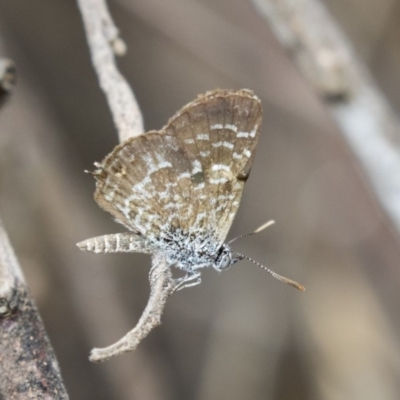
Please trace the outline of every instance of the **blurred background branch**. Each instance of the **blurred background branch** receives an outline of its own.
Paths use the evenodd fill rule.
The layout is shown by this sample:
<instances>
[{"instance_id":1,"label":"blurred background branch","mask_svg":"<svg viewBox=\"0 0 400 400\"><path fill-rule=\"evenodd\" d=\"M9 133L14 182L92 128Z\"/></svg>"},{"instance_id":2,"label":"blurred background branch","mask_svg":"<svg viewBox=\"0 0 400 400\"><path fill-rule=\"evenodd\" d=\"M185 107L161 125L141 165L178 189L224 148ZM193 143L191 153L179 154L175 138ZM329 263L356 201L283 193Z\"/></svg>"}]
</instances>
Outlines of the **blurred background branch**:
<instances>
[{"instance_id":1,"label":"blurred background branch","mask_svg":"<svg viewBox=\"0 0 400 400\"><path fill-rule=\"evenodd\" d=\"M279 42L287 51L303 75L325 102L344 136L362 165L383 208L400 235L400 121L369 73L323 4L317 0L252 0L260 14L265 18Z\"/></svg>"},{"instance_id":2,"label":"blurred background branch","mask_svg":"<svg viewBox=\"0 0 400 400\"><path fill-rule=\"evenodd\" d=\"M6 400L17 398L22 400L34 398L49 398L68 399L59 369L58 363L33 300L30 294L22 272L14 253L3 225L0 220L0 396ZM8 97L15 83L15 68L12 61L0 58L0 102L3 103L3 98Z\"/></svg>"},{"instance_id":3,"label":"blurred background branch","mask_svg":"<svg viewBox=\"0 0 400 400\"><path fill-rule=\"evenodd\" d=\"M0 108L8 97L15 85L16 81L16 72L14 64L11 60L4 58L0 58Z\"/></svg>"}]
</instances>

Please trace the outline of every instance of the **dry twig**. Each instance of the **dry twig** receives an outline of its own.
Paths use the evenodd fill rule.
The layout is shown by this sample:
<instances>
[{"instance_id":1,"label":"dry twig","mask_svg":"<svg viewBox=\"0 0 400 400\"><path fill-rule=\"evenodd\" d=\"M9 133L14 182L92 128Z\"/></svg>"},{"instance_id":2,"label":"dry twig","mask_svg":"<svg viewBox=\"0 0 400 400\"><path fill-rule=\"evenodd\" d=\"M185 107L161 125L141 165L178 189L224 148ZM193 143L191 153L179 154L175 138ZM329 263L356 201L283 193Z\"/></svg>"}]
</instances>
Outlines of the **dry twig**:
<instances>
[{"instance_id":1,"label":"dry twig","mask_svg":"<svg viewBox=\"0 0 400 400\"><path fill-rule=\"evenodd\" d=\"M135 328L129 332L117 342L106 348L96 348L92 350L90 357L91 361L105 361L113 356L134 350L143 338L147 336L150 331L161 323L161 316L167 299L174 289L175 285L170 268L166 266L164 260L159 259L154 255L153 260L154 266L159 262L162 267L153 269L150 277L151 291L147 306L144 311Z\"/></svg>"},{"instance_id":2,"label":"dry twig","mask_svg":"<svg viewBox=\"0 0 400 400\"><path fill-rule=\"evenodd\" d=\"M289 53L297 66L309 82L325 101L339 127L361 163L383 208L390 217L400 234L400 148L399 144L400 126L398 119L377 86L324 6L317 0L252 0L261 15L265 17L277 39Z\"/></svg>"},{"instance_id":3,"label":"dry twig","mask_svg":"<svg viewBox=\"0 0 400 400\"><path fill-rule=\"evenodd\" d=\"M116 67L115 54L120 54L124 47L123 42L118 36L118 31L109 14L105 1L101 0L78 0L85 27L93 64L99 78L100 84L106 95L121 142L144 132L142 117L134 95L131 89ZM153 268L150 278L151 291L148 303L136 327L115 344L102 349L93 349L90 356L91 361L103 361L115 355L134 350L140 341L155 327L159 324L166 300L173 291L175 284L170 271L164 260L152 257Z\"/></svg>"},{"instance_id":4,"label":"dry twig","mask_svg":"<svg viewBox=\"0 0 400 400\"><path fill-rule=\"evenodd\" d=\"M115 61L115 55L123 55L126 50L123 40L119 37L119 33L109 13L105 0L77 0L83 19L93 64L99 79L99 83L105 93L116 126L120 141L120 143L131 137L136 136L144 132L142 116L133 92L124 78L118 70Z\"/></svg>"}]
</instances>

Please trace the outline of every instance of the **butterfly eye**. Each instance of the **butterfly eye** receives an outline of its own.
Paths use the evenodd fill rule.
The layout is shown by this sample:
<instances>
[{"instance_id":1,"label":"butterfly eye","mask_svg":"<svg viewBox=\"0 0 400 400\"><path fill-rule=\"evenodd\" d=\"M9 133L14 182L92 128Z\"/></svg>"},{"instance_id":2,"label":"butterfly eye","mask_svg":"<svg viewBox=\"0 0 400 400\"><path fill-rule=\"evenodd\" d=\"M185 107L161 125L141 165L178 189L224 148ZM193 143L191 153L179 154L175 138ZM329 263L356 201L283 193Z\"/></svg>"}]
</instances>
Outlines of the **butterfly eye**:
<instances>
[{"instance_id":1,"label":"butterfly eye","mask_svg":"<svg viewBox=\"0 0 400 400\"><path fill-rule=\"evenodd\" d=\"M231 264L231 258L229 253L222 255L219 265L219 269L224 269L228 268Z\"/></svg>"}]
</instances>

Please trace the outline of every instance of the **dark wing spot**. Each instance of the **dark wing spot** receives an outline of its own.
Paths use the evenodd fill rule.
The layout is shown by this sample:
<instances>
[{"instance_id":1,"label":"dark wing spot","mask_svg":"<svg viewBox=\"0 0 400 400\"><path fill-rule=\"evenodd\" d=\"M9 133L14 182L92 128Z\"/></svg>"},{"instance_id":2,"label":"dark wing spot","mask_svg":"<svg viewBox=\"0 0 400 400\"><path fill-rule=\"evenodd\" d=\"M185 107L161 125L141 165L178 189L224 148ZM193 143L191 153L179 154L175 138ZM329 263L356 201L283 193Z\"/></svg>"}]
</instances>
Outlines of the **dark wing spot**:
<instances>
[{"instance_id":1,"label":"dark wing spot","mask_svg":"<svg viewBox=\"0 0 400 400\"><path fill-rule=\"evenodd\" d=\"M228 181L227 182L223 184L223 190L230 193L232 191L233 185L233 181L230 180Z\"/></svg>"},{"instance_id":2,"label":"dark wing spot","mask_svg":"<svg viewBox=\"0 0 400 400\"><path fill-rule=\"evenodd\" d=\"M196 184L197 185L203 182L204 182L204 176L203 172L198 172L192 175L191 174L191 179L192 183Z\"/></svg>"}]
</instances>

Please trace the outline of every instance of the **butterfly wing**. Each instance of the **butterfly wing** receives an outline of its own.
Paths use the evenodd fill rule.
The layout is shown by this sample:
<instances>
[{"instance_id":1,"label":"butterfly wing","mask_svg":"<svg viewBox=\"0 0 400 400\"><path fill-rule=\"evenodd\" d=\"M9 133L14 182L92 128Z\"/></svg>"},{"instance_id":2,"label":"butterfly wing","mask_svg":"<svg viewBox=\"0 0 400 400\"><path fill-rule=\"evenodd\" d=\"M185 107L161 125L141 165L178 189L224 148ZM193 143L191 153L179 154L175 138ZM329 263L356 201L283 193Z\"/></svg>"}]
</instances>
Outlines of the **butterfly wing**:
<instances>
[{"instance_id":1,"label":"butterfly wing","mask_svg":"<svg viewBox=\"0 0 400 400\"><path fill-rule=\"evenodd\" d=\"M153 131L127 141L118 146L114 150L100 165L98 170L94 173L97 180L95 198L99 205L129 229L142 235L155 242L161 239L169 240L172 229L179 229L188 234L197 235L206 232L219 243L225 239L239 205L244 184L248 177L253 160L262 115L260 101L251 92L243 90L237 92L217 90L200 97L180 110L161 131Z\"/></svg>"},{"instance_id":2,"label":"butterfly wing","mask_svg":"<svg viewBox=\"0 0 400 400\"><path fill-rule=\"evenodd\" d=\"M165 128L166 132L174 134L178 141L179 146L185 150L186 157L193 166L192 175L192 181L196 183L193 187L195 194L192 199L194 214L190 216L190 224L189 231L195 233L206 230L215 237L220 245L224 241L238 209L244 186L252 166L262 118L262 112L260 100L251 92L246 90L230 91L217 90L206 94L184 108L173 117Z\"/></svg>"},{"instance_id":3,"label":"butterfly wing","mask_svg":"<svg viewBox=\"0 0 400 400\"><path fill-rule=\"evenodd\" d=\"M95 199L102 208L112 214L118 221L134 232L138 233L156 243L159 238L168 239L168 231L167 226L177 228L181 225L179 211L186 213L184 209L190 200L190 173L190 165L183 150L178 146L175 137L164 133L153 131L129 140L116 147L112 153L101 163L98 170L94 172L97 182Z\"/></svg>"}]
</instances>

